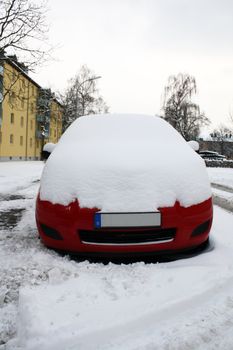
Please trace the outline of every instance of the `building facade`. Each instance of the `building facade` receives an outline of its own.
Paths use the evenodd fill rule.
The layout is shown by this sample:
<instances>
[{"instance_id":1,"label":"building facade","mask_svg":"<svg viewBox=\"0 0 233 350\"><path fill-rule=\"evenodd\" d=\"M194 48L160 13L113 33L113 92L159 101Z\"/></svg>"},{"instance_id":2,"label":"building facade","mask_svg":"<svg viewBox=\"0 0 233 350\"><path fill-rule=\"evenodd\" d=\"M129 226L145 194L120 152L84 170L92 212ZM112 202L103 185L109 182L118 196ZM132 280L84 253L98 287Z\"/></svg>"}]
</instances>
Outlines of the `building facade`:
<instances>
[{"instance_id":1,"label":"building facade","mask_svg":"<svg viewBox=\"0 0 233 350\"><path fill-rule=\"evenodd\" d=\"M49 142L57 143L62 133L62 106L55 98L49 89L44 89L32 79L28 75L23 66L15 60L5 56L0 59L0 161L19 160L39 160L44 143Z\"/></svg>"}]
</instances>

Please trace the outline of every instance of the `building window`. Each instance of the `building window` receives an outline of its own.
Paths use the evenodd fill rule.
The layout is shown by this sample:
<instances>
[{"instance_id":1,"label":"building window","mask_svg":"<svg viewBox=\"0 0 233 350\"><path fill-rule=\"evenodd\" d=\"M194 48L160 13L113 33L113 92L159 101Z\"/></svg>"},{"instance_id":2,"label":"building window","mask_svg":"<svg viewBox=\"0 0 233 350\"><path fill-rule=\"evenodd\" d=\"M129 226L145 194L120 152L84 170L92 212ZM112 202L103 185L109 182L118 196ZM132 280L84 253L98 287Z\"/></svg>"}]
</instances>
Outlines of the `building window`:
<instances>
[{"instance_id":1,"label":"building window","mask_svg":"<svg viewBox=\"0 0 233 350\"><path fill-rule=\"evenodd\" d=\"M35 112L34 111L34 105L35 104L31 103L31 113Z\"/></svg>"},{"instance_id":2,"label":"building window","mask_svg":"<svg viewBox=\"0 0 233 350\"><path fill-rule=\"evenodd\" d=\"M56 137L56 130L54 130L54 137Z\"/></svg>"},{"instance_id":3,"label":"building window","mask_svg":"<svg viewBox=\"0 0 233 350\"><path fill-rule=\"evenodd\" d=\"M32 96L34 96L34 86L32 84Z\"/></svg>"},{"instance_id":4,"label":"building window","mask_svg":"<svg viewBox=\"0 0 233 350\"><path fill-rule=\"evenodd\" d=\"M11 76L11 81L14 82L15 82L16 78L16 74L13 70L13 72Z\"/></svg>"},{"instance_id":5,"label":"building window","mask_svg":"<svg viewBox=\"0 0 233 350\"><path fill-rule=\"evenodd\" d=\"M22 147L23 143L23 136L20 136L20 144Z\"/></svg>"},{"instance_id":6,"label":"building window","mask_svg":"<svg viewBox=\"0 0 233 350\"><path fill-rule=\"evenodd\" d=\"M15 102L15 98L16 96L14 91L12 92L10 92L9 95L9 102L10 104L14 104Z\"/></svg>"},{"instance_id":7,"label":"building window","mask_svg":"<svg viewBox=\"0 0 233 350\"><path fill-rule=\"evenodd\" d=\"M36 147L39 148L39 140L36 140Z\"/></svg>"},{"instance_id":8,"label":"building window","mask_svg":"<svg viewBox=\"0 0 233 350\"><path fill-rule=\"evenodd\" d=\"M14 141L14 137L12 133L10 136L10 142L12 145Z\"/></svg>"},{"instance_id":9,"label":"building window","mask_svg":"<svg viewBox=\"0 0 233 350\"><path fill-rule=\"evenodd\" d=\"M14 124L14 113L11 113L10 119L10 123L13 124Z\"/></svg>"},{"instance_id":10,"label":"building window","mask_svg":"<svg viewBox=\"0 0 233 350\"><path fill-rule=\"evenodd\" d=\"M25 81L26 80L22 79L22 86L24 90L26 86L26 85Z\"/></svg>"},{"instance_id":11,"label":"building window","mask_svg":"<svg viewBox=\"0 0 233 350\"><path fill-rule=\"evenodd\" d=\"M32 147L32 138L30 138L30 147Z\"/></svg>"},{"instance_id":12,"label":"building window","mask_svg":"<svg viewBox=\"0 0 233 350\"><path fill-rule=\"evenodd\" d=\"M30 127L32 131L33 128L33 120L30 121Z\"/></svg>"},{"instance_id":13,"label":"building window","mask_svg":"<svg viewBox=\"0 0 233 350\"><path fill-rule=\"evenodd\" d=\"M20 123L21 127L25 126L24 125L24 118L25 117L21 116Z\"/></svg>"}]
</instances>

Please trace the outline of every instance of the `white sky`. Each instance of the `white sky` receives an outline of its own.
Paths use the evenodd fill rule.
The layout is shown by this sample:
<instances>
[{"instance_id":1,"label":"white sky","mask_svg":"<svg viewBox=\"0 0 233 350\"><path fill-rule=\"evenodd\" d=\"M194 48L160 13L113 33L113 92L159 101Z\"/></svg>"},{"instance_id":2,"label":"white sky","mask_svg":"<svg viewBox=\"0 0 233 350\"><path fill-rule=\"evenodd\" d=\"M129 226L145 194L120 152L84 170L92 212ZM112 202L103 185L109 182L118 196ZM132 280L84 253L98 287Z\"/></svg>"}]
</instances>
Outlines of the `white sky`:
<instances>
[{"instance_id":1,"label":"white sky","mask_svg":"<svg viewBox=\"0 0 233 350\"><path fill-rule=\"evenodd\" d=\"M228 120L229 110L233 108L233 0L227 0L80 0L49 0L49 8L48 19L50 23L50 31L49 38L51 43L60 47L53 53L58 61L50 62L33 76L41 85L51 87L54 91L66 89L68 79L75 75L82 64L87 64L89 68L102 77L98 82L101 93L109 106L111 112L131 112L151 114L161 113L162 92L169 76L181 72L188 73L196 77L198 89L198 102L201 108L211 120L214 126Z\"/></svg>"}]
</instances>

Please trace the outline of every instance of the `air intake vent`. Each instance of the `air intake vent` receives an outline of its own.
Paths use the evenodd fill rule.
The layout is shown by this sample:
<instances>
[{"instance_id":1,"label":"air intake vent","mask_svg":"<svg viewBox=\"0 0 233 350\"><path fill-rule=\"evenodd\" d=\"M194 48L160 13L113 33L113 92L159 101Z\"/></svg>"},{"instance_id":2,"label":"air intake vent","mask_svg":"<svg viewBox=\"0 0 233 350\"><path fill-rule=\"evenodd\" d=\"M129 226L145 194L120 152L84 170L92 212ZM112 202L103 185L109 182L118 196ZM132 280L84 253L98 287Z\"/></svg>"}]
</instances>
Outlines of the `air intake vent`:
<instances>
[{"instance_id":1,"label":"air intake vent","mask_svg":"<svg viewBox=\"0 0 233 350\"><path fill-rule=\"evenodd\" d=\"M78 231L80 238L83 243L94 244L124 245L125 244L150 244L157 243L168 242L173 240L175 236L176 231L175 227L170 229L155 229L132 231L127 231L121 230L117 231L109 230L91 230L93 231L85 230L80 230Z\"/></svg>"}]
</instances>

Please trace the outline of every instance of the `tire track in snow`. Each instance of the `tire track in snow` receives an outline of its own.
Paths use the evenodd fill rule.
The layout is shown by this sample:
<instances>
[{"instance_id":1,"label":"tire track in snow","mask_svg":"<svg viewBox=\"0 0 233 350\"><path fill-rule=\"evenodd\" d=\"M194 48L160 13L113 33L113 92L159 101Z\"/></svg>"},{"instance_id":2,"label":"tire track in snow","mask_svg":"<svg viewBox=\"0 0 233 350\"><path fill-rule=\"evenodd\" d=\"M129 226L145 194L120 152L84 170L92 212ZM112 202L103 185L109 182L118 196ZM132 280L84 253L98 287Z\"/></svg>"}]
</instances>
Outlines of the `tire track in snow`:
<instances>
[{"instance_id":1,"label":"tire track in snow","mask_svg":"<svg viewBox=\"0 0 233 350\"><path fill-rule=\"evenodd\" d=\"M225 191L229 193L233 193L233 188L222 184L215 183L211 183L211 185L213 188Z\"/></svg>"},{"instance_id":2,"label":"tire track in snow","mask_svg":"<svg viewBox=\"0 0 233 350\"><path fill-rule=\"evenodd\" d=\"M213 200L214 204L226 210L233 212L233 188L232 188L228 186L216 183L211 183L211 185L213 189Z\"/></svg>"},{"instance_id":3,"label":"tire track in snow","mask_svg":"<svg viewBox=\"0 0 233 350\"><path fill-rule=\"evenodd\" d=\"M32 242L30 228L24 225L23 232L27 231L29 233L19 234L18 226L24 217L31 208L35 195L32 195L34 188L37 188L39 180L33 180L22 186L17 186L14 191L10 190L8 194L4 192L0 193L0 252L1 258L7 252L11 257L14 253L14 259L20 249L26 253L31 246L36 246L37 242L33 236L34 243ZM5 345L8 340L15 336L16 330L18 291L20 286L25 280L34 278L33 274L24 267L15 265L9 266L6 258L6 266L1 263L0 270L0 349L5 350ZM37 277L43 279L43 275ZM33 217L34 209L31 216Z\"/></svg>"},{"instance_id":4,"label":"tire track in snow","mask_svg":"<svg viewBox=\"0 0 233 350\"><path fill-rule=\"evenodd\" d=\"M9 201L13 199L17 199L17 196L22 197L22 196L17 194L24 190L29 189L39 183L39 179L36 179L29 181L22 186L23 185L16 185L9 189L9 191L5 192L6 191L0 192L0 201Z\"/></svg>"},{"instance_id":5,"label":"tire track in snow","mask_svg":"<svg viewBox=\"0 0 233 350\"><path fill-rule=\"evenodd\" d=\"M37 186L38 180L30 181L30 184L26 186L19 186L14 193L4 194L0 194L0 230L8 230L14 228L20 221L26 209L29 202L34 198L24 192L32 189Z\"/></svg>"}]
</instances>

